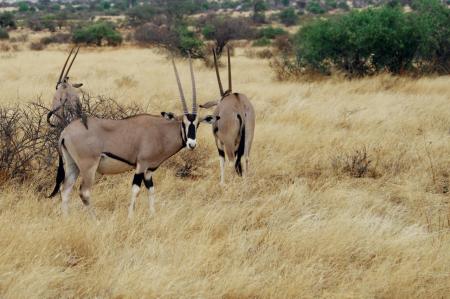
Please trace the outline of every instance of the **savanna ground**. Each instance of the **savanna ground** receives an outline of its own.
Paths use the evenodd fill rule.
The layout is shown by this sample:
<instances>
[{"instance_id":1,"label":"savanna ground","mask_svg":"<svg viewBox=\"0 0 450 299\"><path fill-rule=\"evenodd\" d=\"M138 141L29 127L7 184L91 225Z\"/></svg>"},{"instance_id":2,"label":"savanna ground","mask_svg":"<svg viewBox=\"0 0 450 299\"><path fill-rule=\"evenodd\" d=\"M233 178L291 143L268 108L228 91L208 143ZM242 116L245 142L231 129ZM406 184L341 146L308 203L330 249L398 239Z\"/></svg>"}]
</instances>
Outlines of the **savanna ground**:
<instances>
[{"instance_id":1,"label":"savanna ground","mask_svg":"<svg viewBox=\"0 0 450 299\"><path fill-rule=\"evenodd\" d=\"M249 178L244 182L227 169L226 188L219 185L219 162L210 127L202 124L199 133L199 145L194 152L180 154L195 161L193 175L187 178L177 177L169 162L155 173L154 179L157 196L157 215L149 218L145 189L140 195L134 220L128 222L127 215L132 174L98 178L93 193L92 202L99 218L99 223L92 222L75 192L70 204L70 218L61 219L59 199L53 202L37 191L44 180L50 189L54 178L43 174L25 185L9 184L0 191L0 293L3 298L59 297L172 298L184 297L217 298L317 297L358 298L444 298L450 295L450 208L449 204L450 146L450 77L425 78L417 80L384 76L352 81L333 79L311 83L284 83L274 81L267 61L247 58L240 49L232 60L234 90L245 93L253 101L257 114L257 123ZM122 48L111 50L82 50L71 72L73 82L83 81L85 91L112 97L121 103L139 102L150 112L181 111L172 68L165 56L148 49ZM28 101L40 96L49 105L57 76L67 52L54 49L40 52L22 51L0 56L1 105ZM196 61L195 68L200 103L213 99L219 94L213 70ZM177 61L187 97L190 98L188 63Z\"/></svg>"}]
</instances>

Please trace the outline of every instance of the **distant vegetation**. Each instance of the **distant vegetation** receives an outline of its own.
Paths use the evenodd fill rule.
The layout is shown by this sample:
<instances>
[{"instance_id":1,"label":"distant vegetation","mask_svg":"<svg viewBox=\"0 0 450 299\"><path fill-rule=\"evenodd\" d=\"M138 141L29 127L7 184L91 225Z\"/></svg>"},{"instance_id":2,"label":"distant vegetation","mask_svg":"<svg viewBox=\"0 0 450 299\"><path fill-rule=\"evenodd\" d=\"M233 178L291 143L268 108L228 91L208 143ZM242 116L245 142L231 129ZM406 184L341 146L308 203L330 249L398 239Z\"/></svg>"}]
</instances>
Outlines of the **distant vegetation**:
<instances>
[{"instance_id":1,"label":"distant vegetation","mask_svg":"<svg viewBox=\"0 0 450 299\"><path fill-rule=\"evenodd\" d=\"M120 33L116 30L114 24L107 22L100 22L102 21L78 28L73 31L73 42L78 44L82 43L90 45L92 44L95 45L100 46L106 42L109 46L116 46L122 43L122 37Z\"/></svg>"},{"instance_id":2,"label":"distant vegetation","mask_svg":"<svg viewBox=\"0 0 450 299\"><path fill-rule=\"evenodd\" d=\"M335 71L343 72L350 77L374 74L379 72L424 74L433 73L448 74L450 70L450 17L448 5L439 0L392 0L388 1L374 0L353 0L350 7L344 0L242 0L238 1L176 0L106 0L61 2L52 2L48 0L40 0L36 3L23 1L13 4L15 11L0 12L0 39L8 39L15 28L28 28L34 31L44 31L53 33L30 47L39 51L49 44L71 42L96 46L118 46L125 40L143 45L163 47L181 55L189 53L196 58L204 58L213 46L219 54L232 40L246 40L255 47L271 47L272 51L264 48L259 56L273 58L272 65L279 79L295 78L310 73L330 74ZM361 10L352 10L352 8L366 8Z\"/></svg>"}]
</instances>

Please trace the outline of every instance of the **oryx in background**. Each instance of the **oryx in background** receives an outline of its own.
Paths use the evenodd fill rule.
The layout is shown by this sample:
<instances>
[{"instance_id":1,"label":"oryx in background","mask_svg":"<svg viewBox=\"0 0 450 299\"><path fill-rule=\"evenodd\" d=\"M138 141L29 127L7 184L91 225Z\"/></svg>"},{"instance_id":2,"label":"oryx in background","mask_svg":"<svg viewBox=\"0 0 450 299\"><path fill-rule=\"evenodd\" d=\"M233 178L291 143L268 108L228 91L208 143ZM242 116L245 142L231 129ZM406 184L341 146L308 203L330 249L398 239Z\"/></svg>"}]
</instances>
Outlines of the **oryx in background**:
<instances>
[{"instance_id":1,"label":"oryx in background","mask_svg":"<svg viewBox=\"0 0 450 299\"><path fill-rule=\"evenodd\" d=\"M234 162L234 167L239 176L246 175L249 165L249 156L253 140L255 125L255 114L253 106L246 96L241 93L233 93L232 90L231 64L230 59L230 52L228 47L227 51L228 61L228 90L224 91L221 82L217 61L217 55L213 48L214 61L215 69L221 98L217 101L212 101L199 106L202 108L209 108L215 106L214 116L221 119L213 124L213 133L220 158L221 184L224 184L224 172L225 154L230 162ZM241 158L244 158L245 162L242 168Z\"/></svg>"},{"instance_id":2,"label":"oryx in background","mask_svg":"<svg viewBox=\"0 0 450 299\"><path fill-rule=\"evenodd\" d=\"M57 194L62 183L62 209L63 215L68 215L68 203L71 191L78 176L81 175L80 198L95 219L95 215L90 203L90 192L96 172L103 174L116 174L135 169L135 173L132 183L131 201L129 207L129 218L134 214L135 201L143 181L149 193L149 208L151 215L154 211L155 202L152 173L165 161L185 147L192 150L196 147L196 132L200 122L214 123L218 117L210 116L199 118L197 114L196 91L191 59L189 58L193 97L192 113L188 111L186 102L175 63L172 61L184 114L178 117L169 112L161 112L161 116L145 114L133 116L120 120L101 119L92 117L86 118L90 129L86 130L80 120L75 120L66 127L61 134L59 141L60 158L55 187L50 197Z\"/></svg>"},{"instance_id":3,"label":"oryx in background","mask_svg":"<svg viewBox=\"0 0 450 299\"><path fill-rule=\"evenodd\" d=\"M56 91L53 97L52 107L50 112L47 115L47 121L50 126L63 128L69 124L73 120L82 116L82 109L78 89L84 84L78 83L73 84L69 83L69 79L68 75L79 51L80 47L78 47L66 71L67 64L73 53L75 48L72 48L63 66L58 80L56 84ZM50 121L53 114L56 119L54 123ZM85 120L83 122L87 128Z\"/></svg>"}]
</instances>

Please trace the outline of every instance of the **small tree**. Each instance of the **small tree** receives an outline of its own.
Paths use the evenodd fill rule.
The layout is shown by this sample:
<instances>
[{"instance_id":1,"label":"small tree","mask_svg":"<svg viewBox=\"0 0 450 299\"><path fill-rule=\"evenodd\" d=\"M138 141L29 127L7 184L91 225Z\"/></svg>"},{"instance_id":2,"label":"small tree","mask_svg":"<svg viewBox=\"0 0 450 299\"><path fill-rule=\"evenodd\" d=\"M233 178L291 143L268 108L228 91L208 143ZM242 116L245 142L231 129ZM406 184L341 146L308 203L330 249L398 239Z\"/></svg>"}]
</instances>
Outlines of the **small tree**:
<instances>
[{"instance_id":1,"label":"small tree","mask_svg":"<svg viewBox=\"0 0 450 299\"><path fill-rule=\"evenodd\" d=\"M252 28L248 19L244 18L235 18L227 16L214 15L210 15L205 18L199 22L198 26L203 28L202 33L206 40L214 40L215 44L216 51L218 54L220 56L224 48L229 41L239 39L251 39L254 37L255 33L254 29Z\"/></svg>"},{"instance_id":2,"label":"small tree","mask_svg":"<svg viewBox=\"0 0 450 299\"><path fill-rule=\"evenodd\" d=\"M284 25L289 26L295 25L298 21L298 16L295 11L294 8L287 8L283 10L279 15L280 20Z\"/></svg>"},{"instance_id":3,"label":"small tree","mask_svg":"<svg viewBox=\"0 0 450 299\"><path fill-rule=\"evenodd\" d=\"M151 23L148 23L136 28L134 35L135 40L142 44L154 45L168 49L171 51L175 51L182 55L185 55L189 52L193 58L203 57L203 43L200 39L196 37L195 32L190 31L186 25L181 25L172 28L166 25L159 26Z\"/></svg>"},{"instance_id":4,"label":"small tree","mask_svg":"<svg viewBox=\"0 0 450 299\"><path fill-rule=\"evenodd\" d=\"M126 14L127 15L128 23L132 26L138 26L146 23L151 21L155 15L157 13L156 12L153 6L148 5L144 5L142 6L134 7L128 10Z\"/></svg>"}]
</instances>

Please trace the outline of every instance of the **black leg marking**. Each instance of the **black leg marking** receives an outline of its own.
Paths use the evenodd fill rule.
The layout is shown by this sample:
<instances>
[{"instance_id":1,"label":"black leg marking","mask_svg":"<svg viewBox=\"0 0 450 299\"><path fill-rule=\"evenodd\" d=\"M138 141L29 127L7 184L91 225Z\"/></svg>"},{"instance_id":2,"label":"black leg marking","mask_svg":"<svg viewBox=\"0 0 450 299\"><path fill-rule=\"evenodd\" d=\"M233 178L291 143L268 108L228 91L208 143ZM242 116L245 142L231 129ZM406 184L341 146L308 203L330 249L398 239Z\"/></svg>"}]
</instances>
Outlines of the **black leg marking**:
<instances>
[{"instance_id":1,"label":"black leg marking","mask_svg":"<svg viewBox=\"0 0 450 299\"><path fill-rule=\"evenodd\" d=\"M223 159L225 156L225 155L224 151L218 148L219 157L220 155Z\"/></svg>"},{"instance_id":2,"label":"black leg marking","mask_svg":"<svg viewBox=\"0 0 450 299\"><path fill-rule=\"evenodd\" d=\"M132 185L137 185L139 187L141 186L142 182L144 179L144 174L142 173L138 174L135 174L133 180Z\"/></svg>"},{"instance_id":3,"label":"black leg marking","mask_svg":"<svg viewBox=\"0 0 450 299\"><path fill-rule=\"evenodd\" d=\"M149 188L153 187L153 182L152 177L148 180L144 179L144 183L147 189L151 189Z\"/></svg>"},{"instance_id":4,"label":"black leg marking","mask_svg":"<svg viewBox=\"0 0 450 299\"><path fill-rule=\"evenodd\" d=\"M82 187L80 185L79 194L80 198L82 202L85 206L89 206L89 201L88 197L84 196L82 191Z\"/></svg>"}]
</instances>

